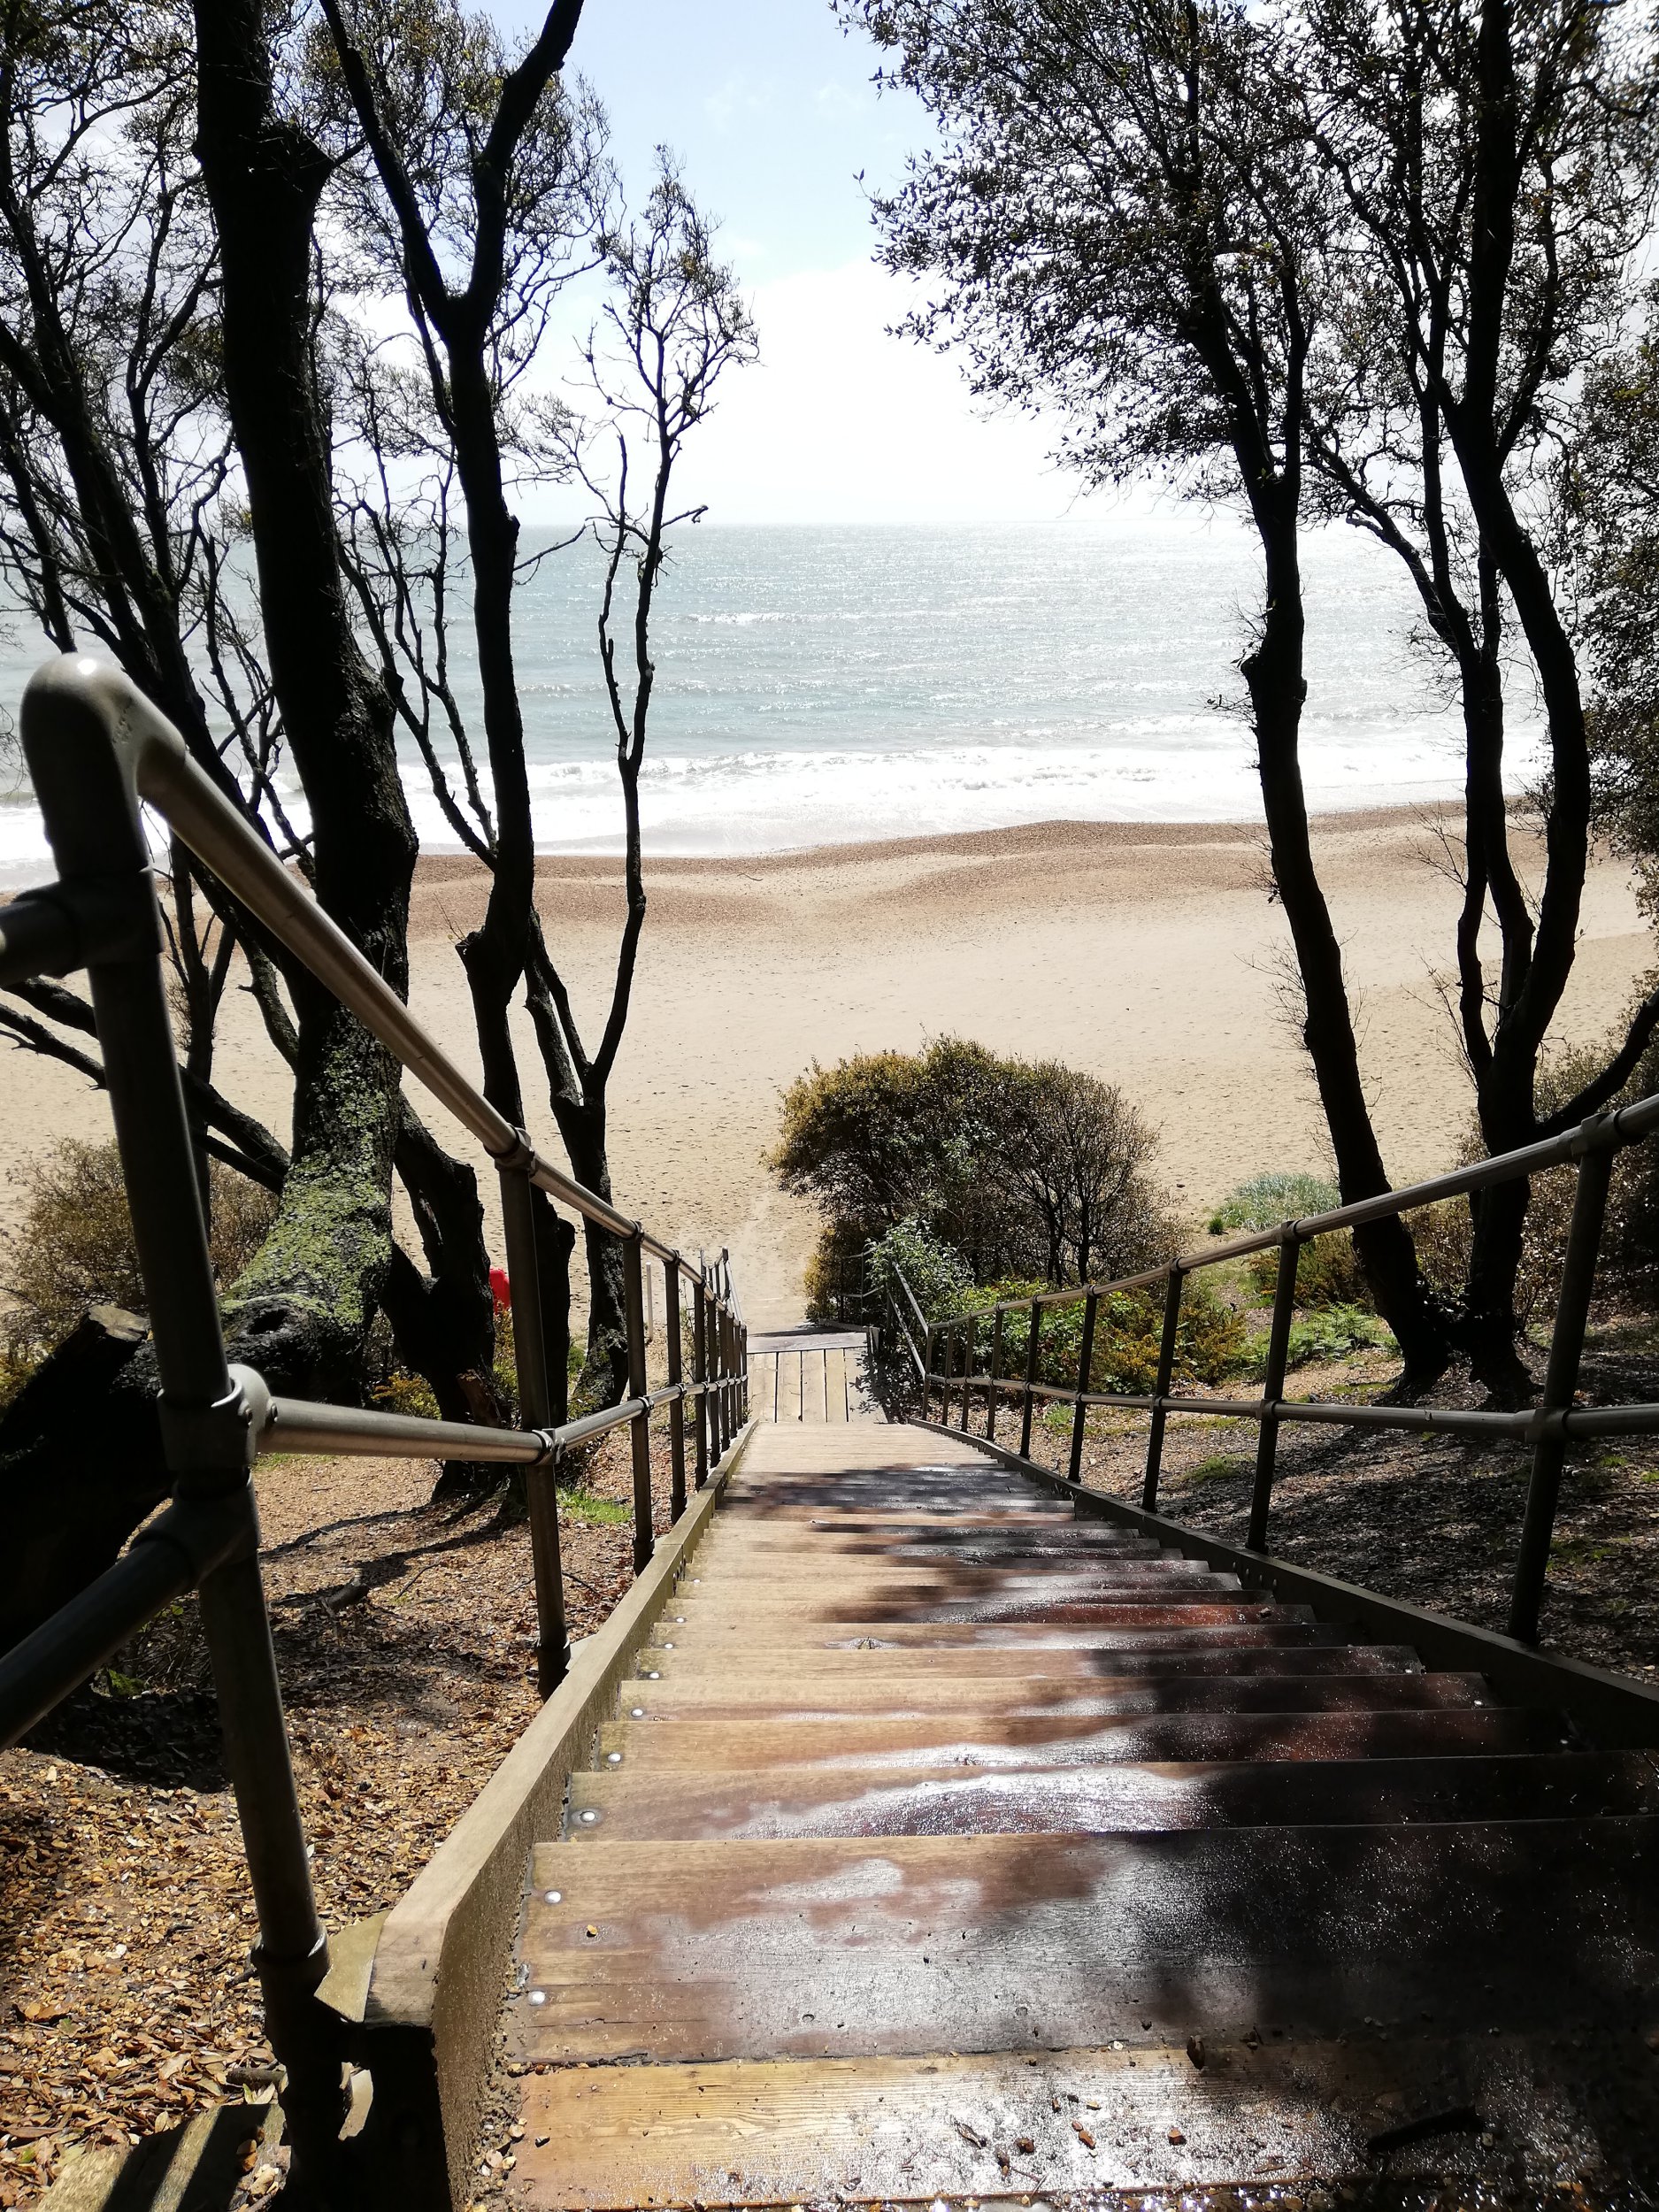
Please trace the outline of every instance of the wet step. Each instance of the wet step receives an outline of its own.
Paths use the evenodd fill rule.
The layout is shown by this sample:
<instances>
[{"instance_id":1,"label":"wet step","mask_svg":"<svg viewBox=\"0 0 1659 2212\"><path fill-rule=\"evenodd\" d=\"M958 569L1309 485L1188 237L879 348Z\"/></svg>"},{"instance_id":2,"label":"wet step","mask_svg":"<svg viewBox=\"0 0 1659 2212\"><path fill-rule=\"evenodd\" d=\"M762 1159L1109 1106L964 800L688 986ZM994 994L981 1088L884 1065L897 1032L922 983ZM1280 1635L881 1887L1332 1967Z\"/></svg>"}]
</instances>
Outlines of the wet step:
<instances>
[{"instance_id":1,"label":"wet step","mask_svg":"<svg viewBox=\"0 0 1659 2212\"><path fill-rule=\"evenodd\" d=\"M706 1646L649 1646L641 1653L641 1674L679 1681L700 1677L708 1669L726 1685L772 1684L786 1668L796 1681L823 1685L858 1681L877 1670L894 1683L928 1679L944 1668L954 1678L997 1681L1034 1677L1075 1682L1107 1678L1283 1674L1368 1674L1421 1671L1423 1662L1411 1647L1361 1645L1333 1636L1286 1645L1249 1645L1228 1640L1198 1647L1100 1647L1092 1645L952 1646L941 1652L922 1647L851 1649L779 1645L769 1655L708 1655Z\"/></svg>"},{"instance_id":2,"label":"wet step","mask_svg":"<svg viewBox=\"0 0 1659 2212\"><path fill-rule=\"evenodd\" d=\"M1487 2024L1555 2032L1566 2019L1637 2025L1649 2000L1659 1926L1659 1824L1642 1816L1389 1826L1265 1826L1109 1837L1049 1836L1040 1851L1018 1834L651 1843L613 1838L603 1851L563 1842L537 1847L521 1953L525 1985L509 2029L523 2060L799 2058L862 2055L1098 2046L1135 2035L1235 2037L1276 2026L1290 2036L1340 2032L1359 2021L1405 2027Z\"/></svg>"},{"instance_id":3,"label":"wet step","mask_svg":"<svg viewBox=\"0 0 1659 2212\"><path fill-rule=\"evenodd\" d=\"M1248 1616L1225 1623L1189 1620L1110 1627L1044 1623L910 1624L850 1622L801 1624L796 1630L775 1618L757 1624L702 1618L694 1625L678 1610L659 1622L651 1651L749 1658L764 1655L826 1652L978 1652L1017 1655L1063 1650L1178 1652L1317 1647L1348 1642L1345 1631L1316 1620L1308 1607L1222 1609Z\"/></svg>"},{"instance_id":4,"label":"wet step","mask_svg":"<svg viewBox=\"0 0 1659 2212\"><path fill-rule=\"evenodd\" d=\"M1238 1576L1175 1556L1144 1555L1084 1560L1065 1556L1045 1562L995 1563L846 1560L833 1562L837 1598L858 1599L865 1594L888 1602L899 1598L998 1591L1059 1598L1143 1586L1195 1587L1236 1592L1241 1586ZM745 1607L794 1605L801 1590L821 1589L833 1562L769 1558L763 1563L734 1563L714 1558L682 1586L682 1594L705 1604L718 1602Z\"/></svg>"},{"instance_id":5,"label":"wet step","mask_svg":"<svg viewBox=\"0 0 1659 2212\"><path fill-rule=\"evenodd\" d=\"M1483 1677L1471 1673L1417 1671L1304 1675L1203 1675L1160 1678L1102 1677L1089 1684L1021 1673L1001 1681L937 1670L894 1678L874 1665L864 1675L818 1681L810 1668L734 1677L723 1669L624 1682L619 1694L621 1717L657 1724L680 1720L819 1718L861 1716L918 1717L931 1713L1071 1717L1170 1712L1296 1712L1489 1707L1497 1702Z\"/></svg>"},{"instance_id":6,"label":"wet step","mask_svg":"<svg viewBox=\"0 0 1659 2212\"><path fill-rule=\"evenodd\" d=\"M1107 2189L1168 2192L1170 2203L1202 2177L1257 2175L1279 2185L1270 2203L1304 2194L1286 2176L1432 2176L1427 2187L1405 2180L1407 2202L1439 2197L1441 2176L1464 2184L1493 2168L1545 2176L1562 2170L1566 2147L1586 2149L1606 2169L1639 2183L1652 2178L1659 2138L1659 2069L1632 2028L1578 2028L1541 2039L1486 2033L1398 2035L1357 2024L1339 2039L1286 2039L1265 2025L1245 2039L1205 2039L1205 2066L1193 2066L1185 2037L1077 2050L557 2069L527 2078L513 2187L530 2212L623 2212L623 2208L701 2204L764 2206L1015 2200L1087 2204ZM1372 2152L1372 2138L1437 2113L1453 2122L1394 2152Z\"/></svg>"},{"instance_id":7,"label":"wet step","mask_svg":"<svg viewBox=\"0 0 1659 2212\"><path fill-rule=\"evenodd\" d=\"M1170 1712L1111 1717L932 1714L918 1718L844 1717L818 1720L734 1719L612 1723L601 1732L601 1763L635 1769L752 1770L783 1765L847 1768L873 1764L891 1767L1075 1765L1112 1761L1303 1760L1448 1755L1458 1753L1541 1752L1578 1747L1555 1716L1534 1709L1483 1708L1398 1711L1257 1713Z\"/></svg>"},{"instance_id":8,"label":"wet step","mask_svg":"<svg viewBox=\"0 0 1659 2212\"><path fill-rule=\"evenodd\" d=\"M903 1606L843 1616L833 1596L796 1615L772 1608L737 1619L708 1609L693 1619L678 1601L658 1623L663 1644L676 1644L681 1629L724 1648L780 1640L803 1651L822 1637L829 1644L919 1644L947 1651L955 1644L1000 1644L1023 1631L1036 1642L1065 1628L1091 1632L1108 1628L1245 1628L1253 1624L1313 1622L1310 1606L1279 1606L1248 1596L1231 1602L1172 1591L1157 1605L1129 1601L1051 1607L1025 1597L961 1606ZM799 1619L799 1628L790 1633L790 1619ZM1079 1645L1094 1638L1078 1634Z\"/></svg>"},{"instance_id":9,"label":"wet step","mask_svg":"<svg viewBox=\"0 0 1659 2212\"><path fill-rule=\"evenodd\" d=\"M1561 1754L1228 1764L1123 1763L1081 1769L1010 1769L975 1773L946 1767L894 1771L879 1766L837 1770L803 1766L726 1772L603 1770L572 1776L566 1835L578 1841L619 1834L636 1839L1018 1833L1110 1832L1294 1824L1370 1824L1504 1818L1539 1819L1659 1813L1659 1776L1651 1759L1640 1754Z\"/></svg>"}]
</instances>

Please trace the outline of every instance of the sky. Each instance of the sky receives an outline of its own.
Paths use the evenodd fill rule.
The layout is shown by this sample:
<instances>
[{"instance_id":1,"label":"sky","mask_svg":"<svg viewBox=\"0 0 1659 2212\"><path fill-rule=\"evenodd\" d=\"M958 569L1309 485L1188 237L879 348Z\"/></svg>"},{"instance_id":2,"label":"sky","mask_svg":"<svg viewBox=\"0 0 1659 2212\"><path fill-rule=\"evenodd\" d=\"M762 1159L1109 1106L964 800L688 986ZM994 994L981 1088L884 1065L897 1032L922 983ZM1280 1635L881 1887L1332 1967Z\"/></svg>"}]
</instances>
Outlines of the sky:
<instances>
[{"instance_id":1,"label":"sky","mask_svg":"<svg viewBox=\"0 0 1659 2212\"><path fill-rule=\"evenodd\" d=\"M1053 434L1033 421L979 411L956 363L887 334L905 311L907 287L872 264L876 237L864 193L899 178L907 151L926 143L926 119L909 95L877 92L871 81L878 56L867 39L843 37L826 0L726 0L699 9L685 0L588 0L571 60L605 101L624 178L649 178L659 142L672 147L701 204L722 219L722 245L756 311L761 364L731 378L719 411L700 432L684 470L685 492L710 503L710 521L830 523L1045 519L1084 513L1109 520L1145 515L1147 503L1079 499L1077 483L1048 462ZM515 33L540 22L540 11L520 0L496 0L496 19Z\"/></svg>"}]
</instances>

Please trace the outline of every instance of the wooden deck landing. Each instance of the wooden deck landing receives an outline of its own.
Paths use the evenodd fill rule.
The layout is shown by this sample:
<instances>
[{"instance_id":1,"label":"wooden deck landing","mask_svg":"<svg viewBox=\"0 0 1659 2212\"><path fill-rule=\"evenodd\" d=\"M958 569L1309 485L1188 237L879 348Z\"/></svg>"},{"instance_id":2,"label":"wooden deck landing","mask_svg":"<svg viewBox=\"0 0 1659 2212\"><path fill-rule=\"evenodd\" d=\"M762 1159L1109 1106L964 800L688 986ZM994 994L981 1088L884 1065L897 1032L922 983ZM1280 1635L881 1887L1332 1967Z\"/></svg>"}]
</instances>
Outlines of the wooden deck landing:
<instances>
[{"instance_id":1,"label":"wooden deck landing","mask_svg":"<svg viewBox=\"0 0 1659 2212\"><path fill-rule=\"evenodd\" d=\"M1110 2186L1450 2175L1517 2192L1561 2182L1653 2183L1659 2144L1659 1778L1648 1755L1601 1751L1555 1712L1502 1708L1479 1674L1428 1671L1408 1647L1375 1646L1096 1521L962 1443L912 1429L822 1421L763 1426L568 1806L565 1833L538 1847L508 2034L526 2072L515 2190L526 2207L572 2208L1047 2195Z\"/></svg>"}]
</instances>

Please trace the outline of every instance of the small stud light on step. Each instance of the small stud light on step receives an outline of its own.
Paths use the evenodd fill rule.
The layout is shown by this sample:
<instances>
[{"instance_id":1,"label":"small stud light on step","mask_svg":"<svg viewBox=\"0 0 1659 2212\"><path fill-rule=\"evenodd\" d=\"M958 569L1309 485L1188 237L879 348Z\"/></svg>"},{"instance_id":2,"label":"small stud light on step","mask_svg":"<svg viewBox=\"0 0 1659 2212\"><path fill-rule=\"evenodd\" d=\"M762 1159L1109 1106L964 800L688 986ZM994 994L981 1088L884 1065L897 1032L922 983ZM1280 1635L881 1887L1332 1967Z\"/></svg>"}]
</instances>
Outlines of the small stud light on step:
<instances>
[{"instance_id":1,"label":"small stud light on step","mask_svg":"<svg viewBox=\"0 0 1659 2212\"><path fill-rule=\"evenodd\" d=\"M585 1824L593 1824L596 1823L598 1816L596 1811L590 1809L584 1809L580 1815L581 1822Z\"/></svg>"},{"instance_id":2,"label":"small stud light on step","mask_svg":"<svg viewBox=\"0 0 1659 2212\"><path fill-rule=\"evenodd\" d=\"M630 1709L630 1717L634 1718L641 1718L645 1717L645 1708L636 1706Z\"/></svg>"},{"instance_id":3,"label":"small stud light on step","mask_svg":"<svg viewBox=\"0 0 1659 2212\"><path fill-rule=\"evenodd\" d=\"M621 1763L623 1755L618 1751L613 1751L607 1755L607 1763L612 1765Z\"/></svg>"},{"instance_id":4,"label":"small stud light on step","mask_svg":"<svg viewBox=\"0 0 1659 2212\"><path fill-rule=\"evenodd\" d=\"M547 1991L541 1989L537 1989L528 1992L528 2001L530 2004L537 2006L544 2004L547 2001Z\"/></svg>"}]
</instances>

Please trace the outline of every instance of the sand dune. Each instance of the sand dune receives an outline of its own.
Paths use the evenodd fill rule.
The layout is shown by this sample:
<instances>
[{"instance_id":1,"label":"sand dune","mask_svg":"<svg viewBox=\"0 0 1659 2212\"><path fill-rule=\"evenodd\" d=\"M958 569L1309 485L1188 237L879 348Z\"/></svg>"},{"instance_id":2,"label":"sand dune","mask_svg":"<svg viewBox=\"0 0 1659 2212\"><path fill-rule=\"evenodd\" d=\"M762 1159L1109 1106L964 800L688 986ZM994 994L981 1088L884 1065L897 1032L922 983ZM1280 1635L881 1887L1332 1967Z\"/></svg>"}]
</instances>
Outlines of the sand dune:
<instances>
[{"instance_id":1,"label":"sand dune","mask_svg":"<svg viewBox=\"0 0 1659 2212\"><path fill-rule=\"evenodd\" d=\"M801 1267L815 1232L809 1209L779 1193L763 1166L783 1087L811 1062L956 1032L1002 1051L1064 1056L1124 1087L1163 1132L1162 1170L1195 1215L1235 1181L1262 1168L1320 1168L1326 1159L1317 1105L1284 1002L1285 918L1268 893L1259 832L1235 825L1058 825L733 859L676 859L650 864L649 913L629 1029L616 1072L611 1122L618 1198L687 1248L730 1246L751 1319L777 1325L799 1314ZM1366 1074L1393 1174L1404 1179L1448 1164L1469 1110L1469 1087L1433 979L1448 964L1459 892L1446 872L1430 814L1402 810L1329 818L1316 829L1323 872L1360 1008ZM1567 1041L1597 1037L1616 1019L1652 955L1623 864L1598 859L1586 893L1578 966L1558 1028ZM470 1068L470 1016L455 941L482 913L483 878L472 863L439 857L421 864L412 923L413 1000L425 1019ZM548 933L572 979L580 1018L601 1026L622 909L616 860L549 857L539 864ZM105 1131L104 1102L72 1072L15 1050L0 1056L0 1171L12 1171L52 1137ZM280 1118L283 1085L243 999L227 1019L216 1079L253 1110ZM554 1149L550 1114L531 1085L532 1129Z\"/></svg>"}]
</instances>

